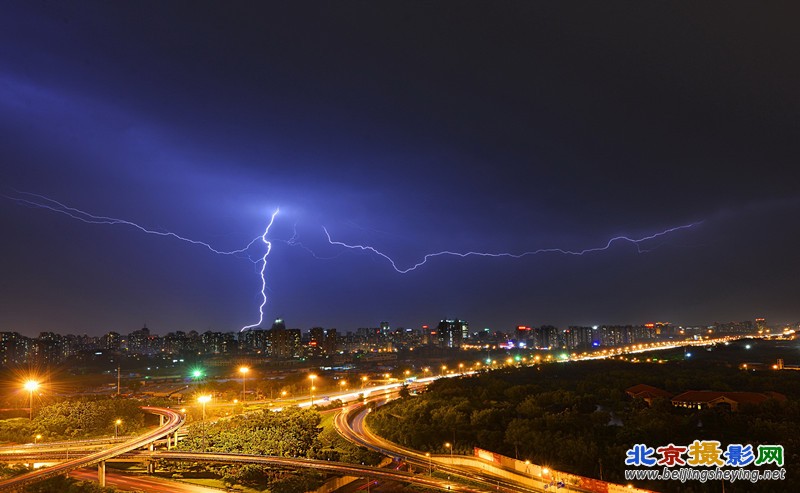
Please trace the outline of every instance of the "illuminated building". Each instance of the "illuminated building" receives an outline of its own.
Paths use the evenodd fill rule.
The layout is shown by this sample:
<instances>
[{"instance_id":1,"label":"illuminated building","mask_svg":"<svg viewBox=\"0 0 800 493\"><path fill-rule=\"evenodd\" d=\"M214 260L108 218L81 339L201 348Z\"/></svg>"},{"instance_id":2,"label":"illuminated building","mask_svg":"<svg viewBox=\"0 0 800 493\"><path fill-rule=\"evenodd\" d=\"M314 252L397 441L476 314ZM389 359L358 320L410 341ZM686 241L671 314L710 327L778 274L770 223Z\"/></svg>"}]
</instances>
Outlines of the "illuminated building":
<instances>
[{"instance_id":1,"label":"illuminated building","mask_svg":"<svg viewBox=\"0 0 800 493\"><path fill-rule=\"evenodd\" d=\"M469 335L468 322L456 319L446 319L441 321L437 327L437 331L438 345L441 347L456 348L461 347L462 341L466 340Z\"/></svg>"}]
</instances>

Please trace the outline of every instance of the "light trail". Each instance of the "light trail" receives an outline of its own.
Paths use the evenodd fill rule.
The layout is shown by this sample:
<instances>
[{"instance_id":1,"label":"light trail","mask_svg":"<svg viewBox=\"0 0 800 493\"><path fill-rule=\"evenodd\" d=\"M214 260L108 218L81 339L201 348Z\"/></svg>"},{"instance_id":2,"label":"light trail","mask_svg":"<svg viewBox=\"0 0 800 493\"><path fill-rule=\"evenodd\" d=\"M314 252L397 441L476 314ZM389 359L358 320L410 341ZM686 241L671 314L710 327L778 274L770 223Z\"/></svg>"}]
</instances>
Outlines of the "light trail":
<instances>
[{"instance_id":1,"label":"light trail","mask_svg":"<svg viewBox=\"0 0 800 493\"><path fill-rule=\"evenodd\" d=\"M638 253L646 253L648 250L642 250L640 244L647 241L678 231L688 229L701 224L702 220L694 223L673 227L638 239L625 236L617 236L609 239L604 246L589 248L581 250L570 250L558 248L545 248L516 254L504 252L498 253L470 251L466 252L443 251L427 254L418 262L407 268L400 268L390 256L369 245L349 244L339 241L333 240L327 228L323 227L328 241L331 245L340 246L348 249L371 252L387 260L396 272L404 274L414 270L425 264L429 259L441 256L454 256L463 258L473 256L501 258L502 257L518 259L523 257L549 253L556 253L566 255L580 256L591 253L608 250L614 243L623 241L636 244Z\"/></svg>"}]
</instances>

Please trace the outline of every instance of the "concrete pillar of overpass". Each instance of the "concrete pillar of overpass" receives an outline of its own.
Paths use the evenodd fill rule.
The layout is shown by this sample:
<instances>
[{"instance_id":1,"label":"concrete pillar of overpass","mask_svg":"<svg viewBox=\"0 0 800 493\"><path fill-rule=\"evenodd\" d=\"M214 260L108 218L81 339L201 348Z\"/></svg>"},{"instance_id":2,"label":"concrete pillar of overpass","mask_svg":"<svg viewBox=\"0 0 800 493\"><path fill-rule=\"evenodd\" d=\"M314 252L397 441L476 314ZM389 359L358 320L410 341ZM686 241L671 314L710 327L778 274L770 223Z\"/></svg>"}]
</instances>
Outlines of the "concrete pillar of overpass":
<instances>
[{"instance_id":1,"label":"concrete pillar of overpass","mask_svg":"<svg viewBox=\"0 0 800 493\"><path fill-rule=\"evenodd\" d=\"M148 461L147 464L147 473L150 474L154 474L155 472L155 462L153 461Z\"/></svg>"},{"instance_id":2,"label":"concrete pillar of overpass","mask_svg":"<svg viewBox=\"0 0 800 493\"><path fill-rule=\"evenodd\" d=\"M165 421L165 416L163 415L159 415L159 421L160 421L159 425L162 426L164 425Z\"/></svg>"},{"instance_id":3,"label":"concrete pillar of overpass","mask_svg":"<svg viewBox=\"0 0 800 493\"><path fill-rule=\"evenodd\" d=\"M155 446L154 442L150 442L148 446L149 451L153 452L155 450Z\"/></svg>"},{"instance_id":4,"label":"concrete pillar of overpass","mask_svg":"<svg viewBox=\"0 0 800 493\"><path fill-rule=\"evenodd\" d=\"M99 484L102 488L106 486L106 462L101 460L98 464L98 480Z\"/></svg>"}]
</instances>

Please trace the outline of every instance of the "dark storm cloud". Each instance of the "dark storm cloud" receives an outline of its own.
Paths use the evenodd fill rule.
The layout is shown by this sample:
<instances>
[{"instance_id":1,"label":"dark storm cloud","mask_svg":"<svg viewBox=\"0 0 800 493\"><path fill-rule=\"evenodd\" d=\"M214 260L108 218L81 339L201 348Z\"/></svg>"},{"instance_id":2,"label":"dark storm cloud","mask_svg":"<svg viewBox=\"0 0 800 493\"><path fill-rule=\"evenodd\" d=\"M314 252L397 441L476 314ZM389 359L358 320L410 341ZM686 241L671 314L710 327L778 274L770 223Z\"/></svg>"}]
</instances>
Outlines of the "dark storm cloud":
<instances>
[{"instance_id":1,"label":"dark storm cloud","mask_svg":"<svg viewBox=\"0 0 800 493\"><path fill-rule=\"evenodd\" d=\"M273 237L288 240L297 228L298 239L328 261L317 261L302 249L277 242L270 258L268 316L284 315L292 325L352 328L385 319L409 327L450 314L501 329L519 323L632 322L655 318L684 322L763 316L794 320L798 266L789 247L798 237L796 196L798 45L792 6L742 4L469 2L219 3L187 2L7 3L0 17L0 176L4 187L41 193L98 214L112 215L235 249L261 233L274 206L282 206ZM3 240L0 328L14 331L133 329L146 319L157 331L178 328L234 329L253 321L260 286L252 264L112 227L83 225L5 200L0 212L9 239ZM409 265L434 250L513 252L555 247L578 250L598 246L619 234L637 237L702 219L704 224L645 245L654 251L639 255L631 244L615 244L608 252L577 258L547 255L522 259L441 259L402 277L381 259L325 246L322 225L341 241L369 243Z\"/></svg>"}]
</instances>

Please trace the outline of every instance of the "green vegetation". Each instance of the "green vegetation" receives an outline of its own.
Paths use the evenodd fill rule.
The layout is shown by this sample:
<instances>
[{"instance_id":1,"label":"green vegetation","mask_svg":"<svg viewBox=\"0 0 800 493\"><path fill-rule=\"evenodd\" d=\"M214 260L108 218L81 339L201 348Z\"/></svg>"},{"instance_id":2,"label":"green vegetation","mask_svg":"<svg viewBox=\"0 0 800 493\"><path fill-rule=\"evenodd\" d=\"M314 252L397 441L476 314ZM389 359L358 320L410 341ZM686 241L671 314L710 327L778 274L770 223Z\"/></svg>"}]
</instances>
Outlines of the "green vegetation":
<instances>
[{"instance_id":1,"label":"green vegetation","mask_svg":"<svg viewBox=\"0 0 800 493\"><path fill-rule=\"evenodd\" d=\"M179 444L179 448L186 450L216 452L282 456L289 457L308 457L319 431L320 416L318 412L308 409L290 408L280 412L273 412L266 410L235 416L213 422L206 421L190 428L187 438Z\"/></svg>"},{"instance_id":2,"label":"green vegetation","mask_svg":"<svg viewBox=\"0 0 800 493\"><path fill-rule=\"evenodd\" d=\"M67 400L47 405L36 413L32 421L25 418L16 418L0 420L0 441L24 443L33 442L36 435L41 435L41 441L47 441L88 438L99 436L112 436L115 431L115 421L120 418L119 433L124 434L136 433L144 427L144 413L139 407L139 402L123 399L98 399L83 398L79 399Z\"/></svg>"},{"instance_id":3,"label":"green vegetation","mask_svg":"<svg viewBox=\"0 0 800 493\"><path fill-rule=\"evenodd\" d=\"M662 364L633 364L616 361L588 361L497 371L466 378L437 380L422 396L404 398L379 408L369 416L368 424L382 436L411 448L436 453L447 453L444 442L455 443L454 452L470 455L475 446L573 473L598 478L602 467L604 480L624 483L623 473L625 453L633 444L642 443L655 447L670 444L688 444L695 440L717 440L724 444L781 444L786 452L787 481L725 484L727 492L760 491L800 491L800 436L796 432L800 424L800 372L746 372L711 362L686 362ZM769 401L759 406L744 406L736 413L720 409L693 410L673 407L668 400L655 401L652 407L625 394L625 389L639 383L653 385L675 393L693 389L775 391L788 395L788 402ZM671 481L640 485L660 491L709 491L706 485Z\"/></svg>"},{"instance_id":4,"label":"green vegetation","mask_svg":"<svg viewBox=\"0 0 800 493\"><path fill-rule=\"evenodd\" d=\"M289 408L280 412L273 412L266 409L212 422L200 423L192 427L187 438L178 445L179 449L186 450L255 455L315 458L320 447L319 441L321 417L318 411L309 409ZM253 464L165 464L166 468L175 473L182 474L186 472L195 473L204 471L220 479L227 486L241 484L254 489L269 491L274 493L312 490L325 480L325 475L309 470L294 472Z\"/></svg>"}]
</instances>

